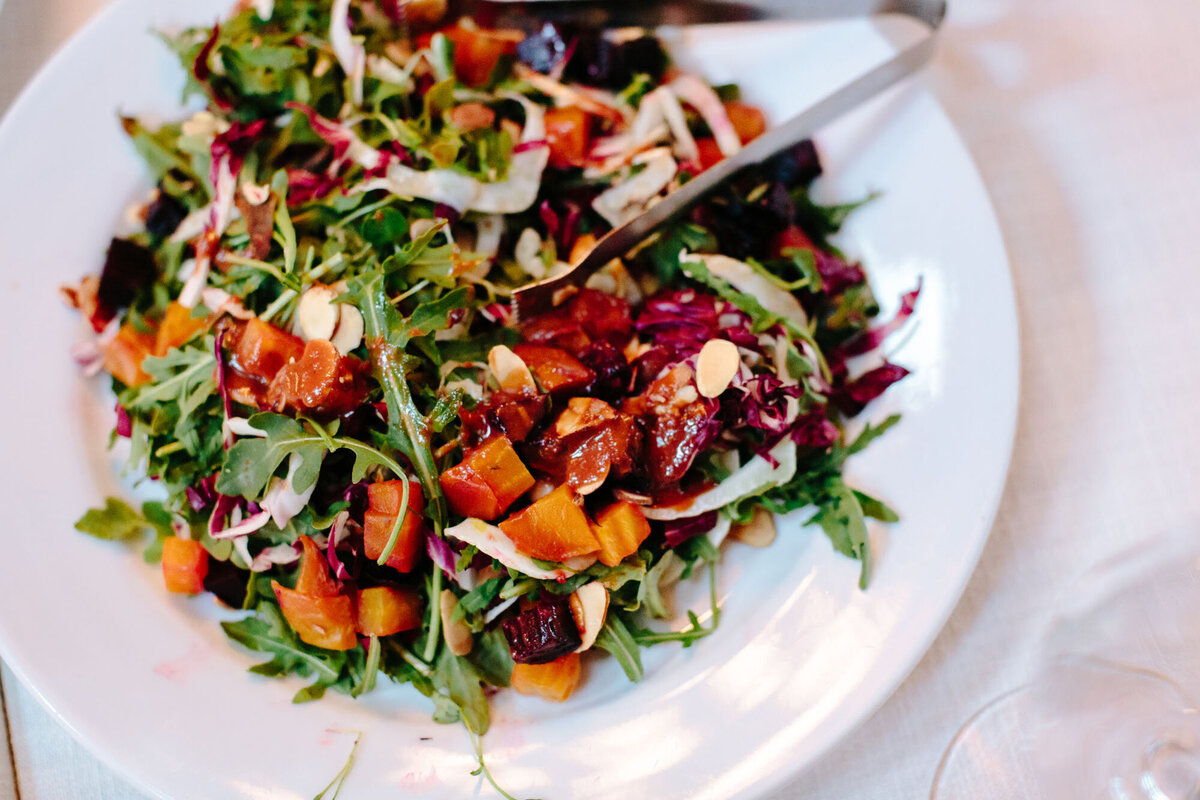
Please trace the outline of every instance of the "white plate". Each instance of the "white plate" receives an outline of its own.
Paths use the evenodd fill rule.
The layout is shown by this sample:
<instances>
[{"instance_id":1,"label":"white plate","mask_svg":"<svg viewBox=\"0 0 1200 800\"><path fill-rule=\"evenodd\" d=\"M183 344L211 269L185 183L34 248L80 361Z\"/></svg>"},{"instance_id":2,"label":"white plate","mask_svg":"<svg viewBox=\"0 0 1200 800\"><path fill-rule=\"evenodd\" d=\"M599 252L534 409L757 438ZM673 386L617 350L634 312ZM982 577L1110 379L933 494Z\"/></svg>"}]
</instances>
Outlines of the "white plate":
<instances>
[{"instance_id":1,"label":"white plate","mask_svg":"<svg viewBox=\"0 0 1200 800\"><path fill-rule=\"evenodd\" d=\"M724 612L720 632L688 650L666 645L647 654L647 678L630 687L610 659L589 660L584 686L568 704L553 707L506 693L497 700L486 755L500 782L520 797L745 798L777 785L826 750L879 706L913 667L947 617L978 557L1001 492L1014 428L1017 392L1017 331L1005 253L984 188L964 148L932 97L910 86L889 94L820 136L829 171L820 188L826 198L854 198L878 188L884 197L852 217L841 243L866 261L885 307L924 277L916 325L891 349L915 373L868 409L872 420L901 409L906 419L850 466L852 482L887 499L904 516L900 524L874 531L878 567L867 593L856 588L857 564L834 554L822 533L787 523L771 551L731 547L719 575ZM263 680L244 671L255 659L225 642L210 600L167 597L157 571L121 547L89 539L71 528L80 513L114 488L112 457L103 450L112 412L97 384L79 378L68 355L78 322L56 297L55 287L95 269L126 204L146 188L140 166L118 126L117 113L175 113L182 75L150 27L215 19L227 0L125 0L108 9L55 58L0 125L0 183L7 197L0 227L4 447L0 581L0 655L82 742L135 784L163 798L309 798L342 767L351 738L328 729L363 731L362 745L343 797L463 797L478 790L469 741L460 728L433 725L425 700L401 686L356 703L340 695L299 707L288 703L299 682ZM865 22L830 27L705 30L681 36L680 47L715 80L738 79L749 97L780 119L840 73L856 70L883 52L883 42Z\"/></svg>"}]
</instances>

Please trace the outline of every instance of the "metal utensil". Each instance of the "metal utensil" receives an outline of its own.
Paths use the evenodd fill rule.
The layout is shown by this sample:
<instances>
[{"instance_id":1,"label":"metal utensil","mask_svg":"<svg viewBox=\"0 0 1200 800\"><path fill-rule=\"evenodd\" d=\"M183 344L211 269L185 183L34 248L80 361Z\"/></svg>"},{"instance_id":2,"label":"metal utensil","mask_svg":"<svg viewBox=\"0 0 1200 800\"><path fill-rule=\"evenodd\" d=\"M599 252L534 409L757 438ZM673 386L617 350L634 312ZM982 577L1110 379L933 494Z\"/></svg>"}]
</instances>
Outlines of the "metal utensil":
<instances>
[{"instance_id":1,"label":"metal utensil","mask_svg":"<svg viewBox=\"0 0 1200 800\"><path fill-rule=\"evenodd\" d=\"M758 2L717 2L713 0L659 0L655 2L602 3L589 0L535 0L524 2L490 0L485 4L508 24L535 19L615 26L634 25L652 28L659 25L775 19L811 19L893 15L910 18L926 25L928 33L884 62L832 92L802 112L750 142L739 153L714 165L644 212L601 238L591 252L568 272L514 291L512 309L518 319L526 319L549 310L573 287L580 287L594 272L613 259L621 257L664 224L671 221L744 168L758 163L812 135L815 131L918 70L930 60L946 9L945 0L762 0Z\"/></svg>"}]
</instances>

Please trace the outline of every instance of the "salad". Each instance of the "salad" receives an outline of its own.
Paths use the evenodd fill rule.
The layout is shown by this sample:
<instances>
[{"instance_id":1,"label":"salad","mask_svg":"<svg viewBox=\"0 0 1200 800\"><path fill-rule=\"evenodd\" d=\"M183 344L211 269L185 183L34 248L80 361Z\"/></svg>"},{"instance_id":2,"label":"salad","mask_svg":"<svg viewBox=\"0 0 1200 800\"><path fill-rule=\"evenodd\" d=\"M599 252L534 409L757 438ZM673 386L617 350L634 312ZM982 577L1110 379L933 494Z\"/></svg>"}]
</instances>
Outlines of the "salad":
<instances>
[{"instance_id":1,"label":"salad","mask_svg":"<svg viewBox=\"0 0 1200 800\"><path fill-rule=\"evenodd\" d=\"M843 424L908 372L877 352L913 312L919 286L884 323L864 271L830 241L859 202L822 207L808 193L822 168L811 141L753 168L535 318L515 320L508 301L516 287L566 271L602 236L766 130L765 116L726 87L675 68L661 42L647 31L570 29L548 23L532 32L490 29L484 20L446 19L444 2L283 0L240 4L220 23L163 37L189 74L185 94L205 104L185 119L154 126L131 116L121 121L155 185L130 211L135 233L112 239L100 272L63 291L94 332L73 354L88 373L109 375L116 399L113 441L128 440L127 472L156 487L161 498L134 508L116 497L81 516L79 530L108 539L141 540L171 593L210 593L245 616L222 626L231 640L266 657L252 673L306 678L295 701L315 700L331 689L358 697L388 678L429 696L436 721L463 723L477 738L488 730L488 694L503 688L561 703L577 688L583 659L607 650L633 682L643 677L640 647L693 644L717 630L720 607L670 630L666 587L699 574L714 584L724 540L765 547L776 537L772 515L806 507L837 550L862 562L861 587L871 575L866 519L896 520L887 504L845 484L842 465L898 420L894 416L848 440Z\"/></svg>"}]
</instances>

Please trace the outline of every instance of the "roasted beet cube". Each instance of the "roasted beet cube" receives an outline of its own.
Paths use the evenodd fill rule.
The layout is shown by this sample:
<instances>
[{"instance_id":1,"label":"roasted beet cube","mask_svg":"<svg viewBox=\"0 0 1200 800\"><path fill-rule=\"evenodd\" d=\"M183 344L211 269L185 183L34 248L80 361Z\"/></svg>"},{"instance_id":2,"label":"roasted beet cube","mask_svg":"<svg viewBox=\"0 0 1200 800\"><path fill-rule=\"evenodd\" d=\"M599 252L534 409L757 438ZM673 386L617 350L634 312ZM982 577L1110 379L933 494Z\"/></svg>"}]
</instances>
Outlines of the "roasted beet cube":
<instances>
[{"instance_id":1,"label":"roasted beet cube","mask_svg":"<svg viewBox=\"0 0 1200 800\"><path fill-rule=\"evenodd\" d=\"M230 561L222 561L215 559L208 559L208 572L203 578L203 586L206 591L210 592L226 605L232 608L239 609L243 607L246 595L250 572L239 568Z\"/></svg>"},{"instance_id":2,"label":"roasted beet cube","mask_svg":"<svg viewBox=\"0 0 1200 800\"><path fill-rule=\"evenodd\" d=\"M473 410L461 410L460 415L466 435L465 444L472 446L483 443L496 435L504 435L514 442L522 442L544 416L547 402L544 395L529 395L518 392L501 390L494 393L487 402L478 406Z\"/></svg>"},{"instance_id":3,"label":"roasted beet cube","mask_svg":"<svg viewBox=\"0 0 1200 800\"><path fill-rule=\"evenodd\" d=\"M579 322L584 332L592 339L602 339L622 346L628 339L633 327L630 304L625 300L595 289L583 288L570 301L569 306L571 317Z\"/></svg>"},{"instance_id":4,"label":"roasted beet cube","mask_svg":"<svg viewBox=\"0 0 1200 800\"><path fill-rule=\"evenodd\" d=\"M517 58L537 72L549 73L566 55L568 46L563 34L553 22L546 22L538 32L531 34L517 45Z\"/></svg>"},{"instance_id":5,"label":"roasted beet cube","mask_svg":"<svg viewBox=\"0 0 1200 800\"><path fill-rule=\"evenodd\" d=\"M147 208L145 224L147 232L157 241L165 239L172 234L187 215L187 208L176 198L160 189L156 194L154 199Z\"/></svg>"},{"instance_id":6,"label":"roasted beet cube","mask_svg":"<svg viewBox=\"0 0 1200 800\"><path fill-rule=\"evenodd\" d=\"M547 345L560 348L573 354L582 352L590 344L591 340L578 319L574 317L570 305L560 307L521 323L521 334L528 343Z\"/></svg>"},{"instance_id":7,"label":"roasted beet cube","mask_svg":"<svg viewBox=\"0 0 1200 800\"><path fill-rule=\"evenodd\" d=\"M109 312L106 319L110 319L116 311L130 304L143 290L148 289L157 277L157 268L152 252L147 248L128 239L112 238L99 279L97 298L100 308Z\"/></svg>"},{"instance_id":8,"label":"roasted beet cube","mask_svg":"<svg viewBox=\"0 0 1200 800\"><path fill-rule=\"evenodd\" d=\"M581 643L581 637L565 597L544 600L501 623L514 663L541 664L550 662L575 650Z\"/></svg>"},{"instance_id":9,"label":"roasted beet cube","mask_svg":"<svg viewBox=\"0 0 1200 800\"><path fill-rule=\"evenodd\" d=\"M608 341L595 341L579 357L580 362L595 373L595 377L587 392L594 396L611 400L623 397L628 393L632 377L631 367L620 350Z\"/></svg>"}]
</instances>

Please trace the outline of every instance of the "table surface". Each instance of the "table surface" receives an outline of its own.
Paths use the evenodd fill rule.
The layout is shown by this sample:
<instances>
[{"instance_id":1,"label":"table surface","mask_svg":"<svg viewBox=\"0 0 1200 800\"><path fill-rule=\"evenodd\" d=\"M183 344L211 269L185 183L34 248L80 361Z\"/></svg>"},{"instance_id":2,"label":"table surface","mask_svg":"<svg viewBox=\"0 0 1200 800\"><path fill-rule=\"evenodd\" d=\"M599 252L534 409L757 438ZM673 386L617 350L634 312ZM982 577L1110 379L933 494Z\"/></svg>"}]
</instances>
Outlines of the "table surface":
<instances>
[{"instance_id":1,"label":"table surface","mask_svg":"<svg viewBox=\"0 0 1200 800\"><path fill-rule=\"evenodd\" d=\"M912 675L878 713L828 755L773 797L817 800L925 797L939 756L959 725L984 702L1027 678L1034 646L1067 588L1090 565L1160 531L1193 523L1200 514L1200 426L1194 400L1200 393L1200 315L1187 309L1200 291L1196 187L1200 185L1200 50L1200 5L1193 0L1160 0L1148 6L1118 0L953 0L949 22L928 81L973 152L995 204L1011 257L1022 332L1021 413L1012 465L1000 510L979 566L948 624ZM0 695L9 753L0 755L0 799L136 798L141 796L97 761L5 670ZM0 113L57 47L108 0L7 0L0 11Z\"/></svg>"}]
</instances>

